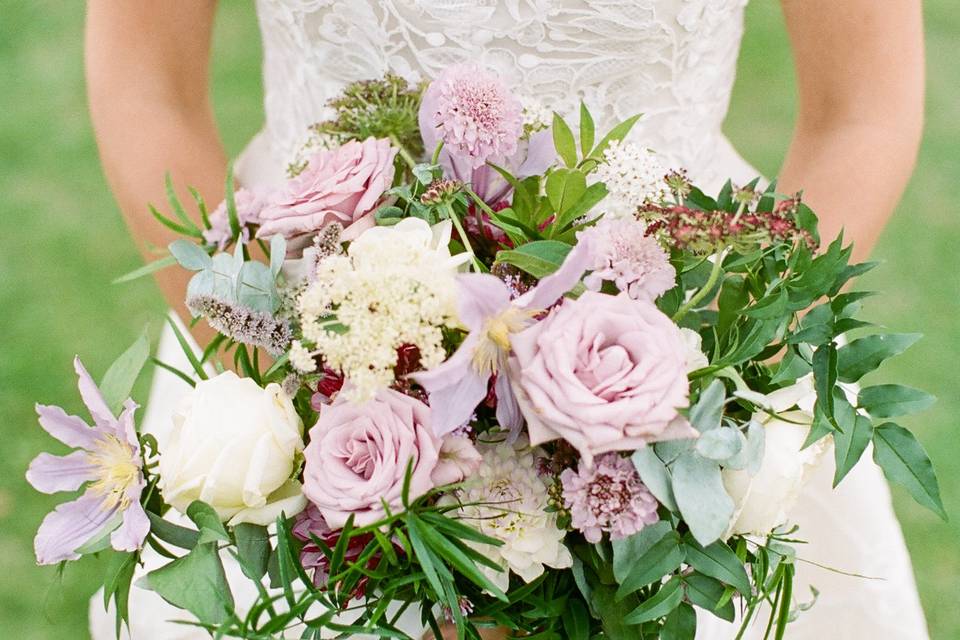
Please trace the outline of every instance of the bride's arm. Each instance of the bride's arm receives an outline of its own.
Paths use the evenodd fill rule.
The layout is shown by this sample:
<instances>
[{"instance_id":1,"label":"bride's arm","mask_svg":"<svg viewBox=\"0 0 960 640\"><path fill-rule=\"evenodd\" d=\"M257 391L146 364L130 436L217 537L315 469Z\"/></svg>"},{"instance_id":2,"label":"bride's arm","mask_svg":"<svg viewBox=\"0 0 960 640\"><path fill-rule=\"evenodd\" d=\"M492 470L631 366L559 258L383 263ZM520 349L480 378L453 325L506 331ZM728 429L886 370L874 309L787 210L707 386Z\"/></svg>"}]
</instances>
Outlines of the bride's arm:
<instances>
[{"instance_id":1,"label":"bride's arm","mask_svg":"<svg viewBox=\"0 0 960 640\"><path fill-rule=\"evenodd\" d=\"M155 247L162 247L177 237L151 217L146 203L152 203L163 210L166 203L163 184L164 173L169 171L178 188L189 182L214 206L222 199L227 159L218 134L209 97L208 62L216 0L166 0L162 2L115 0L89 0L87 10L85 54L88 97L99 150L106 177L142 253L149 258L156 258ZM159 286L170 305L186 317L183 302L189 271L169 268L158 275Z\"/></svg>"},{"instance_id":2,"label":"bride's arm","mask_svg":"<svg viewBox=\"0 0 960 640\"><path fill-rule=\"evenodd\" d=\"M799 112L794 135L781 174L780 190L789 193L803 188L806 199L821 217L821 235L831 241L843 227L846 239L855 242L855 258L862 259L868 255L901 196L914 167L923 122L924 64L921 0L781 0L794 53L799 92Z\"/></svg>"}]
</instances>

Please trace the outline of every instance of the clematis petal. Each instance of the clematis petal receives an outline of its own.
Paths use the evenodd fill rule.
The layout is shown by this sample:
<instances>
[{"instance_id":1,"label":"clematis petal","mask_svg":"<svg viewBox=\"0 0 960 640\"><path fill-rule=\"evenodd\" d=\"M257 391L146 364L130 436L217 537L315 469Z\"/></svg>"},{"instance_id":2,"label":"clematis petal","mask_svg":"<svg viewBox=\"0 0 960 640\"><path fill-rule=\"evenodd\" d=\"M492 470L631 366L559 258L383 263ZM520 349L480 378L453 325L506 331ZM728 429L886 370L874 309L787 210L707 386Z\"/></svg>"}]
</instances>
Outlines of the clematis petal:
<instances>
[{"instance_id":1,"label":"clematis petal","mask_svg":"<svg viewBox=\"0 0 960 640\"><path fill-rule=\"evenodd\" d=\"M520 434L523 421L519 406L506 370L500 372L494 384L497 401L496 415L498 423L509 432L508 442L512 444Z\"/></svg>"},{"instance_id":2,"label":"clematis petal","mask_svg":"<svg viewBox=\"0 0 960 640\"><path fill-rule=\"evenodd\" d=\"M64 456L57 456L47 453L40 453L30 464L26 474L27 481L38 491L50 494L62 491L73 491L77 489L85 482L96 479L95 467L90 461L88 455L85 451L76 451Z\"/></svg>"},{"instance_id":3,"label":"clematis petal","mask_svg":"<svg viewBox=\"0 0 960 640\"><path fill-rule=\"evenodd\" d=\"M97 426L110 431L116 433L115 423L116 419L113 413L107 405L98 387L77 356L74 361L74 367L78 377L78 387L82 398Z\"/></svg>"},{"instance_id":4,"label":"clematis petal","mask_svg":"<svg viewBox=\"0 0 960 640\"><path fill-rule=\"evenodd\" d=\"M457 277L458 295L458 311L460 319L472 332L481 330L486 320L507 308L510 303L510 293L504 282L495 276L487 274L462 274Z\"/></svg>"},{"instance_id":5,"label":"clematis petal","mask_svg":"<svg viewBox=\"0 0 960 640\"><path fill-rule=\"evenodd\" d=\"M123 405L123 409L118 419L119 436L125 439L130 445L134 447L135 451L139 452L139 441L136 431L134 417L135 411L140 407L137 403L131 399L127 399Z\"/></svg>"},{"instance_id":6,"label":"clematis petal","mask_svg":"<svg viewBox=\"0 0 960 640\"><path fill-rule=\"evenodd\" d=\"M124 511L121 525L111 533L111 546L117 551L133 551L142 547L150 528L150 521L140 502L134 502Z\"/></svg>"},{"instance_id":7,"label":"clematis petal","mask_svg":"<svg viewBox=\"0 0 960 640\"><path fill-rule=\"evenodd\" d=\"M65 560L73 560L80 557L76 550L100 535L115 522L116 510L104 508L103 497L89 490L76 500L58 505L54 510L46 516L41 524L34 541L34 547L38 565L55 564Z\"/></svg>"},{"instance_id":8,"label":"clematis petal","mask_svg":"<svg viewBox=\"0 0 960 640\"><path fill-rule=\"evenodd\" d=\"M533 309L544 309L550 307L562 296L574 287L587 269L592 259L592 253L590 243L586 238L581 237L580 241L572 248L559 268L552 274L543 278L535 287L516 300L516 304L524 308Z\"/></svg>"},{"instance_id":9,"label":"clematis petal","mask_svg":"<svg viewBox=\"0 0 960 640\"><path fill-rule=\"evenodd\" d=\"M92 449L97 439L97 432L79 417L67 414L61 407L37 404L35 407L41 427L52 436L67 445L76 448Z\"/></svg>"},{"instance_id":10,"label":"clematis petal","mask_svg":"<svg viewBox=\"0 0 960 640\"><path fill-rule=\"evenodd\" d=\"M548 128L531 135L527 143L526 156L514 174L519 180L527 177L544 173L557 159L552 129Z\"/></svg>"},{"instance_id":11,"label":"clematis petal","mask_svg":"<svg viewBox=\"0 0 960 640\"><path fill-rule=\"evenodd\" d=\"M411 377L428 390L431 412L431 426L435 436L442 437L468 421L479 403L486 397L489 375L479 375L471 365L471 360L474 342L468 337L455 354L443 364L428 371L415 374Z\"/></svg>"}]
</instances>

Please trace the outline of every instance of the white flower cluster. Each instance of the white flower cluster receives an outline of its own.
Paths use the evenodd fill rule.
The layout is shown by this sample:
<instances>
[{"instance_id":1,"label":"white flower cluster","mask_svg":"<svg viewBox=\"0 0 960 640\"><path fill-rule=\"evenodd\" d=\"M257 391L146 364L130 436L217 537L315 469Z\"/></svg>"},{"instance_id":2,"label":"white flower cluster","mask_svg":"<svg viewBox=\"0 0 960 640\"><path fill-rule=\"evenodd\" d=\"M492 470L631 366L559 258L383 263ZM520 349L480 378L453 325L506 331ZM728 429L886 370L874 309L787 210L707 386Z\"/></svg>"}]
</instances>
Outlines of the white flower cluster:
<instances>
[{"instance_id":1,"label":"white flower cluster","mask_svg":"<svg viewBox=\"0 0 960 640\"><path fill-rule=\"evenodd\" d=\"M346 255L333 255L318 263L315 280L299 297L298 308L304 339L312 348L296 341L291 348L291 364L303 373L314 370L313 354L321 354L326 366L342 372L349 383L344 389L348 397L356 401L368 400L376 391L393 384L398 348L404 345L414 345L419 349L421 362L426 369L438 365L447 357L442 342L442 327L456 324L455 276L458 268L468 258L465 253L452 257L449 252L450 222L444 222L432 228L421 219L409 218L392 227L375 227L365 232L351 244Z\"/></svg>"},{"instance_id":2,"label":"white flower cluster","mask_svg":"<svg viewBox=\"0 0 960 640\"><path fill-rule=\"evenodd\" d=\"M553 112L537 99L531 97L523 96L521 99L522 109L523 137L527 138L534 133L544 130L550 127L553 120Z\"/></svg>"},{"instance_id":3,"label":"white flower cluster","mask_svg":"<svg viewBox=\"0 0 960 640\"><path fill-rule=\"evenodd\" d=\"M528 583L544 573L544 565L555 568L564 568L572 566L572 556L563 541L566 532L558 528L555 514L547 512L549 498L547 485L537 474L533 451L522 439L514 445L506 444L479 446L484 459L478 470L464 482L456 498L443 498L448 503L460 502L458 516L488 536L501 540L504 544L498 547L476 543L469 543L485 556L501 564L505 571L500 572L484 567L479 567L495 585L506 591L509 584L509 571L513 571Z\"/></svg>"},{"instance_id":4,"label":"white flower cluster","mask_svg":"<svg viewBox=\"0 0 960 640\"><path fill-rule=\"evenodd\" d=\"M666 198L669 192L665 180L667 170L654 152L631 142L613 141L603 153L604 161L597 166L594 176L607 187L609 194L601 204L602 214L609 218L633 216L639 206L649 201L658 202Z\"/></svg>"}]
</instances>

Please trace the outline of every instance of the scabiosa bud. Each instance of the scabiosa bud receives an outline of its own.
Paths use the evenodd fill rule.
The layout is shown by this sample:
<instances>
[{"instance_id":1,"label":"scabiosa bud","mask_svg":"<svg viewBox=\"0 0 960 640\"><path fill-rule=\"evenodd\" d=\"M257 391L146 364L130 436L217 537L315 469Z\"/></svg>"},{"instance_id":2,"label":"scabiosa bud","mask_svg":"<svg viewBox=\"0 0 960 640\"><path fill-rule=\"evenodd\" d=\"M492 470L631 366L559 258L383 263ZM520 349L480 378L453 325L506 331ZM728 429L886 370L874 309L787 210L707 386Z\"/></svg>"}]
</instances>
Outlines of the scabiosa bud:
<instances>
[{"instance_id":1,"label":"scabiosa bud","mask_svg":"<svg viewBox=\"0 0 960 640\"><path fill-rule=\"evenodd\" d=\"M657 513L658 503L644 484L630 460L612 451L597 458L591 468L581 462L577 472L567 468L561 475L564 504L570 511L573 527L581 531L588 542L599 543L604 532L609 533L612 540L624 539L638 532L644 527L659 520Z\"/></svg>"},{"instance_id":2,"label":"scabiosa bud","mask_svg":"<svg viewBox=\"0 0 960 640\"><path fill-rule=\"evenodd\" d=\"M422 204L433 205L440 204L454 195L459 192L463 185L462 181L450 179L436 179L430 184L420 198Z\"/></svg>"},{"instance_id":3,"label":"scabiosa bud","mask_svg":"<svg viewBox=\"0 0 960 640\"><path fill-rule=\"evenodd\" d=\"M287 322L268 313L251 309L241 305L230 303L208 295L194 295L187 299L187 306L193 315L204 317L212 328L237 342L263 348L275 356L282 354L290 343L291 333Z\"/></svg>"}]
</instances>

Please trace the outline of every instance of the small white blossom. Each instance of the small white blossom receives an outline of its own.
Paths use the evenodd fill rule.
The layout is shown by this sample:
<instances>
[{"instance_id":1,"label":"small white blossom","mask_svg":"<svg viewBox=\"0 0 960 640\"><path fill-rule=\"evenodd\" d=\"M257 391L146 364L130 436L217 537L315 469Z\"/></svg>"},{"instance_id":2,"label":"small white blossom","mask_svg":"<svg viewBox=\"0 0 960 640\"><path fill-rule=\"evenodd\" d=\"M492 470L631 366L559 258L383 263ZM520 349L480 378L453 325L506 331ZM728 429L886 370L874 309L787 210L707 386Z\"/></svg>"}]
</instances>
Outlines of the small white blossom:
<instances>
[{"instance_id":1,"label":"small white blossom","mask_svg":"<svg viewBox=\"0 0 960 640\"><path fill-rule=\"evenodd\" d=\"M669 191L664 179L667 171L655 153L634 143L613 140L603 154L604 161L597 166L594 176L607 187L609 193L602 203L600 208L605 217L621 217L632 216L639 206L647 202L658 202L666 198Z\"/></svg>"},{"instance_id":2,"label":"small white blossom","mask_svg":"<svg viewBox=\"0 0 960 640\"><path fill-rule=\"evenodd\" d=\"M537 474L533 450L522 440L513 445L506 444L478 446L484 459L478 470L465 481L455 498L449 497L444 499L448 504L459 502L458 516L488 536L501 540L504 544L498 547L476 543L468 543L485 556L500 564L505 570L500 572L484 567L479 567L495 585L505 590L509 583L509 571L514 572L528 583L544 573L544 566L563 568L572 566L572 557L564 542L565 532L558 528L555 514L546 511L549 505L548 486Z\"/></svg>"},{"instance_id":3,"label":"small white blossom","mask_svg":"<svg viewBox=\"0 0 960 640\"><path fill-rule=\"evenodd\" d=\"M532 134L546 129L550 127L553 120L553 112L537 99L527 96L521 96L522 111L521 114L523 126L523 133L524 137L528 137Z\"/></svg>"},{"instance_id":4,"label":"small white blossom","mask_svg":"<svg viewBox=\"0 0 960 640\"><path fill-rule=\"evenodd\" d=\"M291 343L289 351L289 360L294 369L301 373L312 373L317 369L316 362L308 349L299 341L296 340Z\"/></svg>"},{"instance_id":5,"label":"small white blossom","mask_svg":"<svg viewBox=\"0 0 960 640\"><path fill-rule=\"evenodd\" d=\"M300 297L298 307L304 337L330 368L341 371L351 384L345 392L350 399L360 401L370 398L376 391L393 383L398 347L414 344L419 350L421 364L427 369L445 361L442 327L456 325L455 274L468 257L465 253L452 257L449 252L450 222L444 222L432 228L421 219L409 218L391 227L375 227L365 232L351 244L346 255L331 255L318 263L315 279Z\"/></svg>"}]
</instances>

